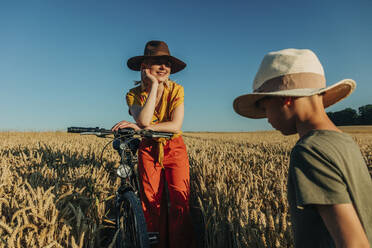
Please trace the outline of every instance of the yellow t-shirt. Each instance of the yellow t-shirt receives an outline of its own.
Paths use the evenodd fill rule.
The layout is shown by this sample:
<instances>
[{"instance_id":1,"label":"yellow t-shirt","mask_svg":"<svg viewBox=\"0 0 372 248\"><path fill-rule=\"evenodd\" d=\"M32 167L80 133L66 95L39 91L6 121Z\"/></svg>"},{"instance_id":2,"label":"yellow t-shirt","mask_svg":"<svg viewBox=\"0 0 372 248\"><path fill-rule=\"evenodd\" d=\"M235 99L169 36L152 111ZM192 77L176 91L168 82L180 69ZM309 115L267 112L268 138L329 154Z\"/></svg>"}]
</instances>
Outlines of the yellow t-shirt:
<instances>
[{"instance_id":1,"label":"yellow t-shirt","mask_svg":"<svg viewBox=\"0 0 372 248\"><path fill-rule=\"evenodd\" d=\"M154 124L162 122L171 121L172 116L174 109L184 102L184 90L182 86L174 82L169 80L168 83L168 87L165 83L163 94L161 99L159 103L156 107L152 119L152 124ZM126 100L129 107L133 105L138 105L143 107L147 100L148 92L144 91L141 86L130 89L126 96Z\"/></svg>"},{"instance_id":2,"label":"yellow t-shirt","mask_svg":"<svg viewBox=\"0 0 372 248\"><path fill-rule=\"evenodd\" d=\"M161 99L159 103L155 108L154 114L152 118L152 124L163 122L170 121L172 120L172 116L174 109L184 102L184 90L182 86L174 82L169 80L168 83L168 87L165 83L163 94ZM143 107L146 102L148 97L148 93L140 86L130 89L126 96L126 100L129 107L133 105L138 105ZM163 168L164 149L167 139L163 138L152 139L157 142L158 146L158 158L156 159ZM179 136L183 133L181 132L173 135L172 139Z\"/></svg>"}]
</instances>

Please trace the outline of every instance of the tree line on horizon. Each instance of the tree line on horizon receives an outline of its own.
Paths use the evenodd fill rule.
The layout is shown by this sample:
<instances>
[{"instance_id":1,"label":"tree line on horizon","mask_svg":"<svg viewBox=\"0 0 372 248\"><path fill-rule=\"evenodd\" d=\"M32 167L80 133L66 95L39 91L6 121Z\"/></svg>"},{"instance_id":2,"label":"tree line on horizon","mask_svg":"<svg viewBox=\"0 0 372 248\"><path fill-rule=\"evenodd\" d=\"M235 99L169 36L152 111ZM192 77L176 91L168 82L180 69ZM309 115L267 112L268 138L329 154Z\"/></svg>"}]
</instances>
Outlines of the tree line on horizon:
<instances>
[{"instance_id":1,"label":"tree line on horizon","mask_svg":"<svg viewBox=\"0 0 372 248\"><path fill-rule=\"evenodd\" d=\"M372 104L370 104L359 107L357 111L351 108L347 108L343 110L335 112L327 112L328 117L331 119L336 126L357 125L372 125Z\"/></svg>"}]
</instances>

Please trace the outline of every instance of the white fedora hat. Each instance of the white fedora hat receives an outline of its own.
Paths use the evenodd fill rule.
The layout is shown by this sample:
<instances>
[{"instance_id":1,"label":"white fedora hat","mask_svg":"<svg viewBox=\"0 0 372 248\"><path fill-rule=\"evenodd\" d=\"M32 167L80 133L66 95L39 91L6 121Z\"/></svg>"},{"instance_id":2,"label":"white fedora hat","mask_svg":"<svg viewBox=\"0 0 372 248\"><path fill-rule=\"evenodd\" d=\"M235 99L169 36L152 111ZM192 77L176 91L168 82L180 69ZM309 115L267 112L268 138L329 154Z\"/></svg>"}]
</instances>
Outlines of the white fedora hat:
<instances>
[{"instance_id":1,"label":"white fedora hat","mask_svg":"<svg viewBox=\"0 0 372 248\"><path fill-rule=\"evenodd\" d=\"M270 52L264 57L253 83L253 93L242 95L236 98L233 103L234 110L240 115L251 118L265 118L266 114L262 109L258 108L256 102L266 96L299 97L311 96L319 94L323 94L323 104L325 108L347 97L355 89L356 85L355 81L350 79L344 79L329 87L326 87L326 82L322 65L315 54L311 50L305 49L286 49L278 51Z\"/></svg>"}]
</instances>

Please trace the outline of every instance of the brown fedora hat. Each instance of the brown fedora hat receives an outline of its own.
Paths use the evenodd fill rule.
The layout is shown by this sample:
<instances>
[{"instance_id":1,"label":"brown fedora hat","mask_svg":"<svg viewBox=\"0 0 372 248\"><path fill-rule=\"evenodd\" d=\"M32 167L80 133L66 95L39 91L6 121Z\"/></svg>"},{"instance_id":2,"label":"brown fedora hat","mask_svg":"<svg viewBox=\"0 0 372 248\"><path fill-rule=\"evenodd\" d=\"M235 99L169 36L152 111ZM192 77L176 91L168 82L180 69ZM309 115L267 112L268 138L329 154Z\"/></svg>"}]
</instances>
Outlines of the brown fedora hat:
<instances>
[{"instance_id":1,"label":"brown fedora hat","mask_svg":"<svg viewBox=\"0 0 372 248\"><path fill-rule=\"evenodd\" d=\"M166 42L153 40L153 41L148 41L145 47L144 54L143 56L136 56L131 58L127 61L127 65L131 70L140 71L140 67L143 60L147 58L160 57L167 57L169 60L171 64L171 74L175 73L180 71L186 67L186 63L170 55L169 49L167 44L165 43Z\"/></svg>"}]
</instances>

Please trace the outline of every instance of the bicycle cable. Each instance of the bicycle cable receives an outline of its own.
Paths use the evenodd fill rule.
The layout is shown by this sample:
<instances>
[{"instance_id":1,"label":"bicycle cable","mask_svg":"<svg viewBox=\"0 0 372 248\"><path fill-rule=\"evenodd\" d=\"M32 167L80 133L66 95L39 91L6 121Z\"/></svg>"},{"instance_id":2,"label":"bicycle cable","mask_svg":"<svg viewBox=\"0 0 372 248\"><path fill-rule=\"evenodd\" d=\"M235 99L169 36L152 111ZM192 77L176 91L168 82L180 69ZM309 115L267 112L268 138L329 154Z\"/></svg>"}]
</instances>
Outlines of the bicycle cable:
<instances>
[{"instance_id":1,"label":"bicycle cable","mask_svg":"<svg viewBox=\"0 0 372 248\"><path fill-rule=\"evenodd\" d=\"M109 144L113 142L113 140L117 139L115 138L112 139L104 145L104 146L101 152L100 159L100 163L106 171L106 172L110 173L110 172L106 167L103 162L103 154L106 148Z\"/></svg>"},{"instance_id":2,"label":"bicycle cable","mask_svg":"<svg viewBox=\"0 0 372 248\"><path fill-rule=\"evenodd\" d=\"M109 142L105 144L101 152L100 158L100 162L103 167L106 171L106 172L110 174L113 171L111 171L104 165L103 160L103 154L108 145L114 141L115 140L120 140L122 138L126 137L133 136L132 134L128 134L126 135L121 135L117 137L115 137L109 141Z\"/></svg>"}]
</instances>

